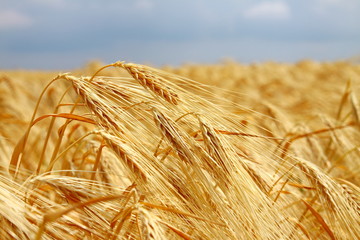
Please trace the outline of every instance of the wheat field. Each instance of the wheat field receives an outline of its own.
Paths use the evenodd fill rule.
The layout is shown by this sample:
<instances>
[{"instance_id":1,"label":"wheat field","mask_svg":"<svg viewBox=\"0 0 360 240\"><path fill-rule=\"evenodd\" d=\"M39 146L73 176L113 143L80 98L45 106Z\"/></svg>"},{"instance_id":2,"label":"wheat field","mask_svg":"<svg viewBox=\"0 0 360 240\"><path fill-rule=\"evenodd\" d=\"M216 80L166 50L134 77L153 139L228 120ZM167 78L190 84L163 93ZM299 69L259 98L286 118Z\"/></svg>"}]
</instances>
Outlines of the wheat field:
<instances>
[{"instance_id":1,"label":"wheat field","mask_svg":"<svg viewBox=\"0 0 360 240\"><path fill-rule=\"evenodd\" d=\"M330 239L349 240L360 239L360 107L358 97L360 93L360 65L347 62L324 62L302 61L294 64L266 63L246 65L230 61L212 65L189 64L178 67L165 66L160 69L134 63L116 62L105 66L95 62L68 73L0 70L0 239L245 239L268 240L289 239Z\"/></svg>"}]
</instances>

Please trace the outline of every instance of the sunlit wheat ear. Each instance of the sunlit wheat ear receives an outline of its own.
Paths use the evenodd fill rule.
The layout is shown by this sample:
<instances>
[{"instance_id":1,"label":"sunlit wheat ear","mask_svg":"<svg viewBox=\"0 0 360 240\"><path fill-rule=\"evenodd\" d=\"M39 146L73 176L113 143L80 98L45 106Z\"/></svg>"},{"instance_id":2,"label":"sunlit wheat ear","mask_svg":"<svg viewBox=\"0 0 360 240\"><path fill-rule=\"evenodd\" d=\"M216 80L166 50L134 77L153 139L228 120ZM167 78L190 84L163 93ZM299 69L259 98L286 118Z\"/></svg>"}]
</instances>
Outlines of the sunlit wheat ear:
<instances>
[{"instance_id":1,"label":"sunlit wheat ear","mask_svg":"<svg viewBox=\"0 0 360 240\"><path fill-rule=\"evenodd\" d=\"M252 168L252 164L253 163L244 161L243 163L242 161L242 165L246 171L247 172L258 187L258 188L262 190L263 193L268 194L269 190L270 190L270 186L269 184L253 166Z\"/></svg>"},{"instance_id":2,"label":"sunlit wheat ear","mask_svg":"<svg viewBox=\"0 0 360 240\"><path fill-rule=\"evenodd\" d=\"M203 157L203 161L208 167L210 173L215 177L215 181L221 186L228 186L230 174L229 164L230 160L228 155L222 143L214 129L202 118L198 115L198 119L200 123L200 130L203 137L205 147L208 155Z\"/></svg>"},{"instance_id":3,"label":"sunlit wheat ear","mask_svg":"<svg viewBox=\"0 0 360 240\"><path fill-rule=\"evenodd\" d=\"M360 188L357 186L347 181L342 179L338 179L338 180L341 184L344 194L346 197L350 205L360 217Z\"/></svg>"},{"instance_id":4,"label":"sunlit wheat ear","mask_svg":"<svg viewBox=\"0 0 360 240\"><path fill-rule=\"evenodd\" d=\"M300 161L298 164L299 168L306 174L306 176L312 183L317 189L318 193L322 196L331 207L332 208L336 207L336 203L335 203L333 198L331 195L331 185L332 185L328 177L314 166L312 166L314 165L304 161Z\"/></svg>"},{"instance_id":5,"label":"sunlit wheat ear","mask_svg":"<svg viewBox=\"0 0 360 240\"><path fill-rule=\"evenodd\" d=\"M86 79L80 79L73 77L66 78L71 81L76 92L83 100L87 106L91 111L98 119L98 123L101 127L106 128L112 128L117 130L121 132L117 123L115 122L108 109L112 107L107 105L103 101L101 97L96 94L102 93L106 93L108 97L109 95L115 98L122 98L129 99L130 97L121 92L115 87L111 84L100 80L90 82Z\"/></svg>"},{"instance_id":6,"label":"sunlit wheat ear","mask_svg":"<svg viewBox=\"0 0 360 240\"><path fill-rule=\"evenodd\" d=\"M198 117L200 124L200 128L204 141L207 150L210 155L216 162L218 166L216 167L220 167L223 171L228 172L227 163L226 165L225 161L228 161L228 157L226 151L223 146L223 145L220 140L215 131L204 119L199 116Z\"/></svg>"},{"instance_id":7,"label":"sunlit wheat ear","mask_svg":"<svg viewBox=\"0 0 360 240\"><path fill-rule=\"evenodd\" d=\"M112 149L114 153L118 156L119 159L123 161L123 162L134 175L141 179L145 181L147 180L147 176L145 170L143 170L138 162L141 159L136 152L129 146L120 139L117 137L107 133L103 132L101 132L101 134L105 140L110 149Z\"/></svg>"},{"instance_id":8,"label":"sunlit wheat ear","mask_svg":"<svg viewBox=\"0 0 360 240\"><path fill-rule=\"evenodd\" d=\"M193 159L192 154L186 143L185 139L177 128L175 123L171 120L165 117L160 111L155 108L153 108L153 112L154 118L156 124L160 130L162 135L170 142L173 148L177 153L178 155L183 161L191 164Z\"/></svg>"},{"instance_id":9,"label":"sunlit wheat ear","mask_svg":"<svg viewBox=\"0 0 360 240\"><path fill-rule=\"evenodd\" d=\"M158 217L153 214L149 211L143 208L144 207L139 207L138 212L138 219L140 226L141 235L142 239L147 240L165 240L165 232L163 228L159 223L159 221Z\"/></svg>"},{"instance_id":10,"label":"sunlit wheat ear","mask_svg":"<svg viewBox=\"0 0 360 240\"><path fill-rule=\"evenodd\" d=\"M332 180L332 178L324 173L320 170L314 165L308 162L300 161L298 165L301 170L305 173L308 179L312 182L316 189L319 195L323 201L322 201L324 209L326 209L326 213L330 215L329 220L333 222L333 225L337 224L341 224L344 229L345 229L355 236L355 239L360 238L360 234L358 230L360 226L359 217L357 210L357 204L354 205L354 201L350 201L349 196L345 195L344 197L344 191L342 186L336 182ZM344 236L342 232L335 232L335 235Z\"/></svg>"},{"instance_id":11,"label":"sunlit wheat ear","mask_svg":"<svg viewBox=\"0 0 360 240\"><path fill-rule=\"evenodd\" d=\"M177 105L180 101L178 94L172 89L165 85L167 81L162 77L150 68L146 66L130 63L118 62L113 64L113 66L119 67L123 68L128 71L129 74L136 80L145 88L151 90L152 92L166 100L168 102Z\"/></svg>"}]
</instances>

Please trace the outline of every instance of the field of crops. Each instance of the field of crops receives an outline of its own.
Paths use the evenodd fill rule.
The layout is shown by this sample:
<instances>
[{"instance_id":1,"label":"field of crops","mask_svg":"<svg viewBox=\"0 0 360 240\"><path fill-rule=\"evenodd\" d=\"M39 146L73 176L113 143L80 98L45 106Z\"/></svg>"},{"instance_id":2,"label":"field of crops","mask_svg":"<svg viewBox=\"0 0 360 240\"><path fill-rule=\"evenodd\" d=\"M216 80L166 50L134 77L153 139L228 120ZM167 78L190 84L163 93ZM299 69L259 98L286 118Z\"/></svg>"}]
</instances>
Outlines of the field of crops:
<instances>
[{"instance_id":1,"label":"field of crops","mask_svg":"<svg viewBox=\"0 0 360 240\"><path fill-rule=\"evenodd\" d=\"M0 70L0 239L251 239L261 240L296 239L332 239L347 240L360 239L360 65L346 62L323 63L304 61L293 64L267 63L245 65L230 61L213 65L197 65L191 64L175 67L166 66L161 69L125 62L118 62L105 66L95 62L69 73Z\"/></svg>"}]
</instances>

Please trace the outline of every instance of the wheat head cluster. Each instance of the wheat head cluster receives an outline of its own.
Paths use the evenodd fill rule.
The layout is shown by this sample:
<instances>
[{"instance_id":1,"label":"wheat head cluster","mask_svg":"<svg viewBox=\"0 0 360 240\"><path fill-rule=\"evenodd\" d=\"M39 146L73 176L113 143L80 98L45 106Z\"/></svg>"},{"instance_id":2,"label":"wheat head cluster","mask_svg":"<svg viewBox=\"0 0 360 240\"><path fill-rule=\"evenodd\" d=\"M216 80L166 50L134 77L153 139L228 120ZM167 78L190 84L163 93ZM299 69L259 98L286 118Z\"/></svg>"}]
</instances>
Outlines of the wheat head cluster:
<instances>
[{"instance_id":1,"label":"wheat head cluster","mask_svg":"<svg viewBox=\"0 0 360 240\"><path fill-rule=\"evenodd\" d=\"M244 65L230 61L214 65L187 65L157 69L148 66L124 62L117 62L104 66L94 63L70 73L56 74L50 72L0 71L0 239L107 239L248 239L252 240L307 239L355 240L360 238L360 107L359 103L360 65L345 62L323 63L304 61L293 64L268 63Z\"/></svg>"}]
</instances>

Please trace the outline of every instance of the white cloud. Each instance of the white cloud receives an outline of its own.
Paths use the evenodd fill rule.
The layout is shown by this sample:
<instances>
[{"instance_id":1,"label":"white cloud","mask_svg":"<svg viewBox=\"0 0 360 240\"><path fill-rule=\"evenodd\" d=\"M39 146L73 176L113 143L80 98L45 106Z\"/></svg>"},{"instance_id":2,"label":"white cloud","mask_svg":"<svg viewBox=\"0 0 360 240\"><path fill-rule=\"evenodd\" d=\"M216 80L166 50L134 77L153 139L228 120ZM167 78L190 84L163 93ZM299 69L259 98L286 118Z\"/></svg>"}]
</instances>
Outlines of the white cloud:
<instances>
[{"instance_id":1,"label":"white cloud","mask_svg":"<svg viewBox=\"0 0 360 240\"><path fill-rule=\"evenodd\" d=\"M10 10L0 10L0 30L9 29L26 27L31 25L32 24L32 20L30 18L23 14L17 11L8 9Z\"/></svg>"},{"instance_id":2,"label":"white cloud","mask_svg":"<svg viewBox=\"0 0 360 240\"><path fill-rule=\"evenodd\" d=\"M266 2L262 2L251 7L244 12L243 16L246 18L250 19L271 20L282 20L290 18L291 14L290 8L285 2L279 1L268 1Z\"/></svg>"}]
</instances>

